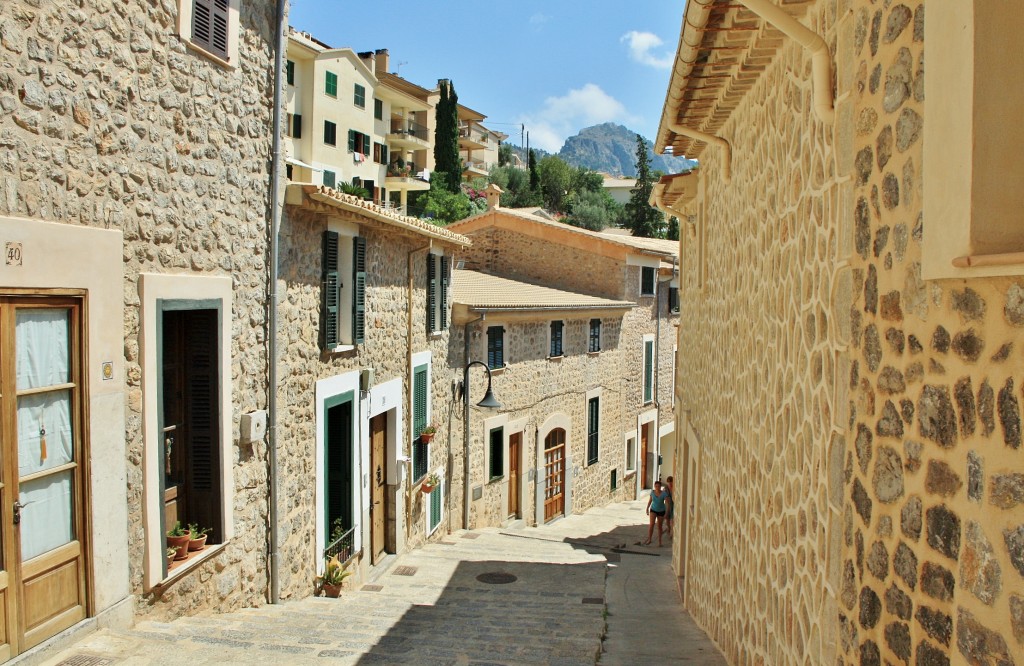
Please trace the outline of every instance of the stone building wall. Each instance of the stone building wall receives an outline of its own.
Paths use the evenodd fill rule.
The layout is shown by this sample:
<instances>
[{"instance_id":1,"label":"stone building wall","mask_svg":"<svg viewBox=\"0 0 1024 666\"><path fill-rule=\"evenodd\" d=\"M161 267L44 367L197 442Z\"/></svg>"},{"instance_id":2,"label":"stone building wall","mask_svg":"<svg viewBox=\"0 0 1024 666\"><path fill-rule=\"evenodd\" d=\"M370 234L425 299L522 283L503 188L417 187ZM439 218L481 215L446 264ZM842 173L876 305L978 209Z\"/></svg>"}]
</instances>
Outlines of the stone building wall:
<instances>
[{"instance_id":1,"label":"stone building wall","mask_svg":"<svg viewBox=\"0 0 1024 666\"><path fill-rule=\"evenodd\" d=\"M316 467L316 409L315 386L318 380L373 367L375 385L401 378L405 403L400 455L411 456L408 351L410 342L408 317L409 301L408 255L413 254L412 352L432 351L432 421L443 424L453 402L447 331L426 336L426 248L430 240L403 234L368 218L340 212L336 218L360 226L359 235L366 239L367 265L365 343L348 352L325 354L320 348L321 272L322 234L327 228L328 214L307 212L289 205L281 232L281 281L285 284L279 299L280 382L279 391L280 427L278 436L280 480L281 598L308 596L312 591L319 558L315 550L316 503L314 478ZM401 485L388 485L393 510L399 494L412 499L408 516L390 516L391 529L402 531L405 547L413 547L425 540L424 495L409 492L411 487L407 473ZM433 464L446 459L449 438L443 426L430 446Z\"/></svg>"},{"instance_id":2,"label":"stone building wall","mask_svg":"<svg viewBox=\"0 0 1024 666\"><path fill-rule=\"evenodd\" d=\"M522 423L526 464L521 474L526 497L521 509L526 524L534 524L537 513L536 482L543 483L543 468L537 469L537 431L551 415L561 414L569 418L571 429L566 440L567 454L571 458L567 473L572 475L572 506L566 506L567 514L632 496L632 486L621 482L613 494L610 485L610 472L616 467L620 481L624 473L622 433L627 426L622 397L624 380L621 317L602 316L603 351L599 354L587 354L590 313L583 319L564 318L564 356L559 359L548 359L548 333L551 320L529 321L503 321L493 312L486 322L470 325L470 352L473 359L486 358L486 326L500 325L505 328L505 350L507 367L493 373L492 388L502 407L497 413L488 413L472 408L470 418L471 481L473 486L483 485L483 497L471 503L471 527L502 525L507 519L507 478L493 482L487 482L485 453L487 445L484 421L499 414L507 416L509 424ZM598 462L587 466L587 391L601 388L601 413ZM486 374L477 367L471 374L471 405L480 400L486 389ZM458 456L453 487L459 496L456 500L461 513L463 484L462 457ZM453 441L463 441L461 412L454 421ZM452 331L453 347L461 347L462 326ZM531 468L537 471L534 482L528 478ZM461 515L453 524L460 525Z\"/></svg>"},{"instance_id":3,"label":"stone building wall","mask_svg":"<svg viewBox=\"0 0 1024 666\"><path fill-rule=\"evenodd\" d=\"M550 240L529 236L504 229L486 228L471 234L474 244L464 252L468 268L523 281L554 286L565 290L617 299L624 297L625 266L618 260L566 246L553 244ZM565 270L574 266L578 270Z\"/></svg>"},{"instance_id":4,"label":"stone building wall","mask_svg":"<svg viewBox=\"0 0 1024 666\"><path fill-rule=\"evenodd\" d=\"M733 664L834 664L839 568L841 561L842 461L830 467L830 441L842 451L846 429L844 392L835 388L846 384L842 344L836 331L844 326L832 313L836 266L850 248L850 178L843 170L843 137L822 125L811 108L810 57L791 40L785 40L719 134L732 143L732 182L723 183L721 150L708 145L701 155L699 197L689 207L696 224L682 226L680 284L681 309L676 390L682 411L677 418L676 494L682 510L673 544L678 575L685 576L685 605ZM823 2L803 19L834 44L846 29L835 2ZM849 78L839 61L837 82L841 96ZM840 484L829 484L829 470L838 470ZM687 484L686 459L695 482ZM680 550L688 526L685 554Z\"/></svg>"},{"instance_id":5,"label":"stone building wall","mask_svg":"<svg viewBox=\"0 0 1024 666\"><path fill-rule=\"evenodd\" d=\"M234 438L241 414L266 407L265 299L271 141L272 59L274 2L242 2L239 43L240 68L229 69L186 47L176 35L177 3L119 2L102 1L86 3L7 0L0 15L0 213L69 224L122 230L124 239L124 337L128 471L130 580L140 614L163 618L204 609L225 610L264 603L267 592L266 531L267 526L266 451L264 443L235 447L235 537L219 554L155 596L143 592L142 460L143 456L139 276L141 272L229 276L234 279L231 395Z\"/></svg>"},{"instance_id":6,"label":"stone building wall","mask_svg":"<svg viewBox=\"0 0 1024 666\"><path fill-rule=\"evenodd\" d=\"M1024 277L921 280L922 236L943 231L923 219L924 51L925 2L876 3L863 0L854 4L855 38L850 46L855 67L855 239L850 376L851 428L847 447L843 577L841 591L841 652L846 663L878 664L1024 663L1024 482L1020 424L1024 382Z\"/></svg>"}]
</instances>

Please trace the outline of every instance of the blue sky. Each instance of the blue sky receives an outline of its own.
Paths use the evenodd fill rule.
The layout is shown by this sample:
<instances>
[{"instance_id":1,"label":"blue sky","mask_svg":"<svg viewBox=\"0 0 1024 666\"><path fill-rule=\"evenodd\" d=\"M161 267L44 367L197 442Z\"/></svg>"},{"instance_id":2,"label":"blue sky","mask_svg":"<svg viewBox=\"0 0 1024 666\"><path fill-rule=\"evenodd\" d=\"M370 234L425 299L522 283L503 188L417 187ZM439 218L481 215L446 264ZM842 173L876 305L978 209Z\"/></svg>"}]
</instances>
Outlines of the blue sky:
<instances>
[{"instance_id":1,"label":"blue sky","mask_svg":"<svg viewBox=\"0 0 1024 666\"><path fill-rule=\"evenodd\" d=\"M432 89L439 78L451 78L461 103L487 116L486 126L510 134L509 143L520 144L520 124L525 124L532 145L555 153L567 137L588 126L609 121L622 124L653 140L658 127L670 69L676 50L684 1L638 0L628 3L605 0L567 0L488 2L458 0L374 1L367 3L342 3L335 0L290 0L290 25L334 47L348 47L358 52L388 48L391 60L390 70L418 85Z\"/></svg>"}]
</instances>

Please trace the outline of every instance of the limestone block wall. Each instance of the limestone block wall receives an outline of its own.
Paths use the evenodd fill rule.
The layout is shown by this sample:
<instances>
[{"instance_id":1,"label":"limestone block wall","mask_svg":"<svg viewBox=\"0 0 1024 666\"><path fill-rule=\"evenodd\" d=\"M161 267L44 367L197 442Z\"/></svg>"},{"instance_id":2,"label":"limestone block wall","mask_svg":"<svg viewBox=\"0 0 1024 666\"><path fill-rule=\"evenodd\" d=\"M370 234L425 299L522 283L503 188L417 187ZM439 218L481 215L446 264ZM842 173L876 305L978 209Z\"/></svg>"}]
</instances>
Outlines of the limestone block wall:
<instances>
[{"instance_id":1,"label":"limestone block wall","mask_svg":"<svg viewBox=\"0 0 1024 666\"><path fill-rule=\"evenodd\" d=\"M537 431L552 415L565 415L570 423L566 444L572 488L572 513L633 495L632 485L621 482L624 474L624 449L622 435L627 418L622 397L624 356L621 344L621 319L603 317L604 348L600 354L587 354L590 315L583 319L564 319L564 356L560 359L547 359L549 321L502 321L492 313L486 322L470 325L470 349L472 359L486 358L486 326L504 325L507 368L493 373L493 390L502 407L498 414L506 416L510 425L519 424L522 428L526 462L521 474L527 497L521 512L528 525L534 523L537 513L536 482L543 484L543 468L538 469ZM507 478L488 483L485 453L488 444L483 422L497 415L471 408L470 423L471 486L483 486L482 498L471 503L471 527L502 525L508 517ZM599 388L601 404L598 463L587 465L587 392ZM480 400L486 389L486 375L477 367L471 374L471 405ZM463 487L462 459L459 455L452 487L460 494ZM455 417L453 432L460 442L463 435L461 413ZM461 347L462 326L452 331L452 348ZM610 472L618 468L619 487L613 492L610 485ZM452 518L456 527L461 525L462 499L459 494L457 501L459 516ZM528 479L531 468L536 471L535 482Z\"/></svg>"},{"instance_id":2,"label":"limestone block wall","mask_svg":"<svg viewBox=\"0 0 1024 666\"><path fill-rule=\"evenodd\" d=\"M487 228L471 234L474 244L463 252L468 268L529 282L543 284L571 291L617 299L624 298L625 274L626 267L621 261L557 244L550 241L503 229ZM577 270L565 270L574 266Z\"/></svg>"},{"instance_id":3,"label":"limestone block wall","mask_svg":"<svg viewBox=\"0 0 1024 666\"><path fill-rule=\"evenodd\" d=\"M128 473L130 578L139 614L164 617L205 609L224 610L263 603L267 590L266 537L266 451L263 442L235 448L235 536L224 551L158 595L143 595L142 419L138 275L142 272L232 276L234 280L231 396L234 425L242 413L266 407L265 292L272 83L273 2L242 2L238 69L228 69L186 48L176 35L177 3L91 2L8 0L0 13L0 212L42 220L123 230L124 238L124 336Z\"/></svg>"},{"instance_id":4,"label":"limestone block wall","mask_svg":"<svg viewBox=\"0 0 1024 666\"><path fill-rule=\"evenodd\" d=\"M1024 501L1020 426L1024 384L1024 276L926 281L921 279L922 237L944 231L922 217L923 123L928 121L924 96L925 2L878 3L854 2L855 37L851 45L855 67L855 255L852 264L852 364L849 375L851 427L845 466L846 494L840 628L843 662L939 664L1024 663L1024 528L1020 504ZM942 4L930 3L929 11L943 11Z\"/></svg>"},{"instance_id":5,"label":"limestone block wall","mask_svg":"<svg viewBox=\"0 0 1024 666\"><path fill-rule=\"evenodd\" d=\"M281 598L301 598L312 593L319 556L315 551L316 512L314 475L316 468L316 418L315 385L318 380L373 367L375 385L401 378L404 396L409 396L408 352L432 351L432 420L441 423L452 407L451 373L448 364L448 331L426 336L426 278L425 251L427 240L400 234L369 219L347 214L339 216L341 220L360 225L360 235L366 239L367 274L365 343L346 353L324 354L320 347L321 270L322 234L327 227L327 215L288 207L281 231L281 260L279 298L279 392L280 428L278 434L280 487ZM401 485L388 485L392 510L399 495L412 499L408 514L389 516L390 529L401 531L406 547L413 547L424 540L423 495L411 492L407 474ZM450 439L443 427L430 445L432 461L444 461ZM400 443L402 455L411 456L409 431L411 407L406 398ZM408 255L413 254L413 300L409 301ZM413 312L412 338L409 342L408 308Z\"/></svg>"},{"instance_id":6,"label":"limestone block wall","mask_svg":"<svg viewBox=\"0 0 1024 666\"><path fill-rule=\"evenodd\" d=\"M850 178L841 165L850 147L812 114L810 59L799 46L786 39L720 133L732 143L732 180L722 181L722 152L709 145L701 155L701 193L688 212L695 214L695 225L684 225L682 243L680 336L676 388L683 413L677 418L676 492L687 518L676 522L677 573L685 576L685 605L735 664L834 664L838 582L842 543L833 537L842 526L842 461L830 464L830 446L843 450L845 439L844 350L837 331L845 326L833 313L836 264L851 248ZM834 45L848 31L834 1L810 9L804 20ZM850 77L837 60L837 83L841 97Z\"/></svg>"}]
</instances>

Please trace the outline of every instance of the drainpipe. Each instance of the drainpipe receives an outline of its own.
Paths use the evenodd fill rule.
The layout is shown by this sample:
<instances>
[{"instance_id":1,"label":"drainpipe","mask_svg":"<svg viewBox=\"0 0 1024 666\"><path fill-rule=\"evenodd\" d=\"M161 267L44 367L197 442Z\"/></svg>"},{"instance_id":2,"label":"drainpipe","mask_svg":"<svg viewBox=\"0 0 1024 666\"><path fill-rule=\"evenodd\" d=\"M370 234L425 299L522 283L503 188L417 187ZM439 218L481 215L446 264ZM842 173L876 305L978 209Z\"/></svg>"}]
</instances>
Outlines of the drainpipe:
<instances>
[{"instance_id":1,"label":"drainpipe","mask_svg":"<svg viewBox=\"0 0 1024 666\"><path fill-rule=\"evenodd\" d=\"M271 604L280 603L279 546L278 531L279 523L277 503L278 495L277 408L277 330L278 298L277 294L279 247L279 232L282 216L279 193L279 181L281 157L281 110L283 95L283 64L286 45L286 0L278 0L275 14L277 43L275 51L273 109L273 135L270 183L271 207L269 294L268 303L268 457L269 467L268 490L268 519L270 531L269 576L269 595Z\"/></svg>"},{"instance_id":2,"label":"drainpipe","mask_svg":"<svg viewBox=\"0 0 1024 666\"><path fill-rule=\"evenodd\" d=\"M673 133L695 139L720 148L723 150L723 181L727 183L731 182L731 171L732 153L731 144L726 140L720 137L697 130L686 127L677 123L670 123L668 127Z\"/></svg>"},{"instance_id":3,"label":"drainpipe","mask_svg":"<svg viewBox=\"0 0 1024 666\"><path fill-rule=\"evenodd\" d=\"M463 420L464 468L464 506L463 529L469 530L470 516L471 488L470 479L470 463L469 459L470 447L470 424L469 375L466 371L463 386L463 402L464 416ZM469 343L470 325L483 321L486 316L482 314L478 318L467 322L464 326L464 351L463 368L468 367L470 354Z\"/></svg>"},{"instance_id":4,"label":"drainpipe","mask_svg":"<svg viewBox=\"0 0 1024 666\"><path fill-rule=\"evenodd\" d=\"M658 472L658 481L661 477L661 468L660 411L659 387L660 379L660 326L661 322L660 315L660 280L655 279L655 305L656 333L654 349L653 386L653 401L656 410L655 429L655 435L657 442L658 460L656 460L656 465Z\"/></svg>"},{"instance_id":5,"label":"drainpipe","mask_svg":"<svg viewBox=\"0 0 1024 666\"><path fill-rule=\"evenodd\" d=\"M830 124L834 123L834 106L832 98L832 74L831 55L827 44L822 37L791 16L770 0L737 0L750 10L810 51L812 59L813 102L815 113L823 123Z\"/></svg>"},{"instance_id":6,"label":"drainpipe","mask_svg":"<svg viewBox=\"0 0 1024 666\"><path fill-rule=\"evenodd\" d=\"M413 390L412 347L414 320L413 322L413 303L414 293L413 260L414 256L431 249L433 244L432 239L427 245L410 251L407 256L408 274L407 332L407 357L406 370L408 374L409 395ZM412 491L412 479L410 471L407 482L405 509L405 539L407 548L411 535L411 506L413 498ZM411 442L412 429L414 416L411 409L407 411L407 432L409 436L405 438L406 442ZM407 464L411 469L412 463L412 452L410 449ZM405 441L399 444L404 452ZM428 391L432 390L428 386Z\"/></svg>"}]
</instances>

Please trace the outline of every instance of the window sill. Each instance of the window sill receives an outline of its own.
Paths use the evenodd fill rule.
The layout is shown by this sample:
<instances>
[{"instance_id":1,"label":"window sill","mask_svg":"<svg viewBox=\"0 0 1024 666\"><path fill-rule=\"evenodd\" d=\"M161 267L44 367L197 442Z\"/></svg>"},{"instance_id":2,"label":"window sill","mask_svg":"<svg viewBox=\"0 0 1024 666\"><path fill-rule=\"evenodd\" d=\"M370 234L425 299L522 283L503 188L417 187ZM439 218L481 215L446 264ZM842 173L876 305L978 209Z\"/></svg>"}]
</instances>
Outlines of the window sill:
<instances>
[{"instance_id":1,"label":"window sill","mask_svg":"<svg viewBox=\"0 0 1024 666\"><path fill-rule=\"evenodd\" d=\"M196 44L186 38L181 38L181 40L189 50L199 55L201 55L225 68L233 70L238 68L228 60L209 51L203 47Z\"/></svg>"},{"instance_id":2,"label":"window sill","mask_svg":"<svg viewBox=\"0 0 1024 666\"><path fill-rule=\"evenodd\" d=\"M547 359L549 361L561 361L564 357L564 355L559 355L557 356L548 356Z\"/></svg>"},{"instance_id":3,"label":"window sill","mask_svg":"<svg viewBox=\"0 0 1024 666\"><path fill-rule=\"evenodd\" d=\"M973 255L969 255L957 257L952 260L952 265L957 268L1002 267L1008 267L1013 266L1024 267L1024 252L1011 252L1005 253Z\"/></svg>"},{"instance_id":4,"label":"window sill","mask_svg":"<svg viewBox=\"0 0 1024 666\"><path fill-rule=\"evenodd\" d=\"M632 470L628 470L624 476L621 480L620 486L631 479L636 476L636 469Z\"/></svg>"},{"instance_id":5,"label":"window sill","mask_svg":"<svg viewBox=\"0 0 1024 666\"><path fill-rule=\"evenodd\" d=\"M502 366L497 368L489 368L492 376L497 375L501 375L509 365L506 364Z\"/></svg>"},{"instance_id":6,"label":"window sill","mask_svg":"<svg viewBox=\"0 0 1024 666\"><path fill-rule=\"evenodd\" d=\"M503 475L501 476L491 477L486 484L491 485L504 481L505 477Z\"/></svg>"},{"instance_id":7,"label":"window sill","mask_svg":"<svg viewBox=\"0 0 1024 666\"><path fill-rule=\"evenodd\" d=\"M356 349L356 345L339 345L325 351L330 354L339 354L353 351Z\"/></svg>"},{"instance_id":8,"label":"window sill","mask_svg":"<svg viewBox=\"0 0 1024 666\"><path fill-rule=\"evenodd\" d=\"M591 357L595 357L600 356L601 352L601 350L597 350L595 351L589 351L588 350L587 355Z\"/></svg>"},{"instance_id":9,"label":"window sill","mask_svg":"<svg viewBox=\"0 0 1024 666\"><path fill-rule=\"evenodd\" d=\"M206 547L203 550L191 552L186 560L178 561L173 561L169 571L167 577L156 584L151 589L155 590L164 589L184 577L190 572L194 570L202 563L210 559L226 548L227 543L223 543Z\"/></svg>"}]
</instances>

